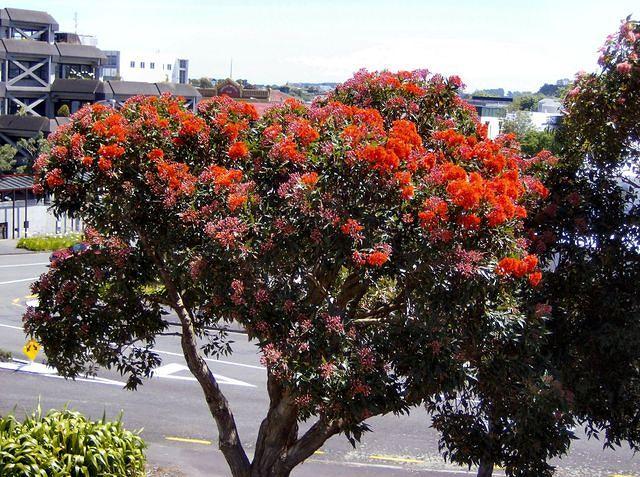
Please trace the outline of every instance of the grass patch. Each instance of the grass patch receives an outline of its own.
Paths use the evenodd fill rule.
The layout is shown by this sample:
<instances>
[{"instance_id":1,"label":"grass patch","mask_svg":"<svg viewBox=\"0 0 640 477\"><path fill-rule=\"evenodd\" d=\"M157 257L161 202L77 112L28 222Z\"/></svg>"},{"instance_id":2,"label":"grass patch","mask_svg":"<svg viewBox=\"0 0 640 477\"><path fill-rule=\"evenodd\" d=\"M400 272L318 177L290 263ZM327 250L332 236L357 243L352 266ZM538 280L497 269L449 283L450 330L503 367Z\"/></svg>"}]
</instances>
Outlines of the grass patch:
<instances>
[{"instance_id":1,"label":"grass patch","mask_svg":"<svg viewBox=\"0 0 640 477\"><path fill-rule=\"evenodd\" d=\"M11 360L12 359L12 355L11 352L5 350L0 348L0 362L6 362Z\"/></svg>"},{"instance_id":2,"label":"grass patch","mask_svg":"<svg viewBox=\"0 0 640 477\"><path fill-rule=\"evenodd\" d=\"M72 246L82 240L82 234L70 234L68 235L51 236L47 235L20 238L17 243L17 248L26 249L32 251L54 251Z\"/></svg>"}]
</instances>

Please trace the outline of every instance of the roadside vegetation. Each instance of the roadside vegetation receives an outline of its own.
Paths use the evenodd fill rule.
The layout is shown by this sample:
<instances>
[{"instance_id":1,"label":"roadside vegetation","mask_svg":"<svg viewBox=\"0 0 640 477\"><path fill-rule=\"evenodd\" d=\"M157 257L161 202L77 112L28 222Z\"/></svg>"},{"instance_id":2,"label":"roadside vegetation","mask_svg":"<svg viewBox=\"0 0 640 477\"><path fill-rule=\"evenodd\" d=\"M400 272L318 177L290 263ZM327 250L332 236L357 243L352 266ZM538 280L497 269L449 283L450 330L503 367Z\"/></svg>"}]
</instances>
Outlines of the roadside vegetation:
<instances>
[{"instance_id":1,"label":"roadside vegetation","mask_svg":"<svg viewBox=\"0 0 640 477\"><path fill-rule=\"evenodd\" d=\"M5 350L1 348L0 349L0 362L3 362L10 361L12 357L11 352Z\"/></svg>"},{"instance_id":2,"label":"roadside vegetation","mask_svg":"<svg viewBox=\"0 0 640 477\"><path fill-rule=\"evenodd\" d=\"M125 430L121 420L109 421L104 420L91 421L79 413L69 410L52 410L43 416L39 407L34 413L21 422L12 415L0 418L0 474L4 477L33 477L37 476L60 477L91 477L98 476L127 477L141 477L146 475L145 467L146 461L144 450L146 446L139 433Z\"/></svg>"},{"instance_id":3,"label":"roadside vegetation","mask_svg":"<svg viewBox=\"0 0 640 477\"><path fill-rule=\"evenodd\" d=\"M82 240L82 234L69 234L67 235L62 235L58 236L52 235L48 235L28 237L19 239L16 247L33 251L54 251L72 246L78 243Z\"/></svg>"}]
</instances>

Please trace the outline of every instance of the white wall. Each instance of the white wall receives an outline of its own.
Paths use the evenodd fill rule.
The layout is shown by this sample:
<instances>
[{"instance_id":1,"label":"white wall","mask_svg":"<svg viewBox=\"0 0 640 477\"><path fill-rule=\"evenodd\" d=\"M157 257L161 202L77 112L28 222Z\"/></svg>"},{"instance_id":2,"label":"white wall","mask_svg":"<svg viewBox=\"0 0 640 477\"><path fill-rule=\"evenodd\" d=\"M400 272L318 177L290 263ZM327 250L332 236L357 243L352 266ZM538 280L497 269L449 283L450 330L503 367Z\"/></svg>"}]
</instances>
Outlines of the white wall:
<instances>
[{"instance_id":1,"label":"white wall","mask_svg":"<svg viewBox=\"0 0 640 477\"><path fill-rule=\"evenodd\" d=\"M120 51L120 76L123 81L158 82L178 82L174 78L174 71L176 75L178 71L178 61L174 56L158 53L149 53ZM140 66L144 62L144 69ZM135 66L131 67L132 61Z\"/></svg>"},{"instance_id":2,"label":"white wall","mask_svg":"<svg viewBox=\"0 0 640 477\"><path fill-rule=\"evenodd\" d=\"M555 112L529 112L530 117L534 127L536 130L541 131L545 130L550 127L553 127L553 119L562 115Z\"/></svg>"},{"instance_id":3,"label":"white wall","mask_svg":"<svg viewBox=\"0 0 640 477\"><path fill-rule=\"evenodd\" d=\"M480 116L480 123L488 125L488 136L490 139L494 139L500 134L501 128L501 124L504 118L489 116Z\"/></svg>"},{"instance_id":4,"label":"white wall","mask_svg":"<svg viewBox=\"0 0 640 477\"><path fill-rule=\"evenodd\" d=\"M26 232L27 236L42 235L65 234L75 232L81 232L83 227L82 222L69 218L65 216L58 219L48 210L48 206L31 200L26 208L23 200L16 201L15 208L15 215L13 212L13 203L8 201L0 202L0 223L8 222L8 239L24 237ZM24 227L25 213L29 223L29 228L25 231ZM14 228L17 229L13 235Z\"/></svg>"}]
</instances>

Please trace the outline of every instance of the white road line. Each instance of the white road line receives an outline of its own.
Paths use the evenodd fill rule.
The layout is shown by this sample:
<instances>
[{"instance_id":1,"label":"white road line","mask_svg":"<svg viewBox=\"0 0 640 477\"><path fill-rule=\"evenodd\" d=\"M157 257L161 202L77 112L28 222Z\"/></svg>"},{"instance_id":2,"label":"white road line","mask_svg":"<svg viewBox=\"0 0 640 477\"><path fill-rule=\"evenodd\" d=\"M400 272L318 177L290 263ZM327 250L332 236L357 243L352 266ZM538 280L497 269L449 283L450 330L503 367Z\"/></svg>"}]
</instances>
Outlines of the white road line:
<instances>
[{"instance_id":1,"label":"white road line","mask_svg":"<svg viewBox=\"0 0 640 477\"><path fill-rule=\"evenodd\" d=\"M213 359L205 358L205 360L214 363L218 363L232 365L254 369L261 370L267 369L261 366L251 365L241 363L237 363L229 361ZM178 353L153 349L153 351L159 354L163 354L167 355L180 357L184 358L184 355L182 353Z\"/></svg>"},{"instance_id":2,"label":"white road line","mask_svg":"<svg viewBox=\"0 0 640 477\"><path fill-rule=\"evenodd\" d=\"M170 363L154 370L154 377L159 378L171 379L187 381L197 381L195 377L191 376L175 376L175 373L189 371L187 366L176 363ZM256 386L243 381L238 380L214 373L214 376L219 384L234 385L248 387L256 387Z\"/></svg>"},{"instance_id":3,"label":"white road line","mask_svg":"<svg viewBox=\"0 0 640 477\"><path fill-rule=\"evenodd\" d=\"M3 327L18 330L23 331L23 329L22 327L12 326L13 325L0 324L0 327Z\"/></svg>"},{"instance_id":4,"label":"white road line","mask_svg":"<svg viewBox=\"0 0 640 477\"><path fill-rule=\"evenodd\" d=\"M48 265L51 263L49 262L36 262L32 263L22 264L4 265L0 265L0 268L5 268L24 267L35 266L44 265Z\"/></svg>"},{"instance_id":5,"label":"white road line","mask_svg":"<svg viewBox=\"0 0 640 477\"><path fill-rule=\"evenodd\" d=\"M265 370L266 368L259 366L245 364L222 360L217 360L213 359L205 358L205 360L214 363L218 363L230 365L260 370ZM184 359L184 355L181 353L172 352L154 349L153 350L151 350L155 352L161 354L172 356L180 357ZM0 324L0 328L1 327L23 331L23 328L15 326L3 324Z\"/></svg>"},{"instance_id":6,"label":"white road line","mask_svg":"<svg viewBox=\"0 0 640 477\"><path fill-rule=\"evenodd\" d=\"M36 362L29 362L22 360L15 360L14 358L13 362L0 363L0 369L3 369L20 373L39 375L50 378L65 379L63 376L58 375L57 371L53 368ZM124 382L98 377L89 377L85 378L79 377L74 379L75 381L86 382L90 382L98 384L114 385L124 387L125 383Z\"/></svg>"},{"instance_id":7,"label":"white road line","mask_svg":"<svg viewBox=\"0 0 640 477\"><path fill-rule=\"evenodd\" d=\"M0 285L9 284L15 283L24 282L34 281L39 279L39 277L32 277L34 278L29 278L16 280L1 282L0 281Z\"/></svg>"}]
</instances>

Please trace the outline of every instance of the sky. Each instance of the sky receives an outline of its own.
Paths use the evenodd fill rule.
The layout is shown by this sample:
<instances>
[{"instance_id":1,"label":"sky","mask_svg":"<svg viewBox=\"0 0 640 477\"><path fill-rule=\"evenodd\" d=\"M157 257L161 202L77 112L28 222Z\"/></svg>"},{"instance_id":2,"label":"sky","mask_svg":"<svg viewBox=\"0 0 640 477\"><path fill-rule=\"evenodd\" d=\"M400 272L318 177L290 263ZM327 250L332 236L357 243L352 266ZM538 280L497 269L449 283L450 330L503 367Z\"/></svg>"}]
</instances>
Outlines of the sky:
<instances>
[{"instance_id":1,"label":"sky","mask_svg":"<svg viewBox=\"0 0 640 477\"><path fill-rule=\"evenodd\" d=\"M544 83L573 77L578 70L595 70L599 47L606 36L618 28L620 20L630 14L640 19L640 0L508 0L421 0L98 0L13 0L4 6L47 11L59 22L62 31L75 31L74 15L78 20L78 33L96 35L99 48L170 53L190 59L190 77L227 78L230 73L230 63L233 58L233 77L259 84L283 84L287 82L342 82L360 68L394 70L424 68L436 73L460 75L469 90L500 87L506 90L535 91Z\"/></svg>"}]
</instances>

